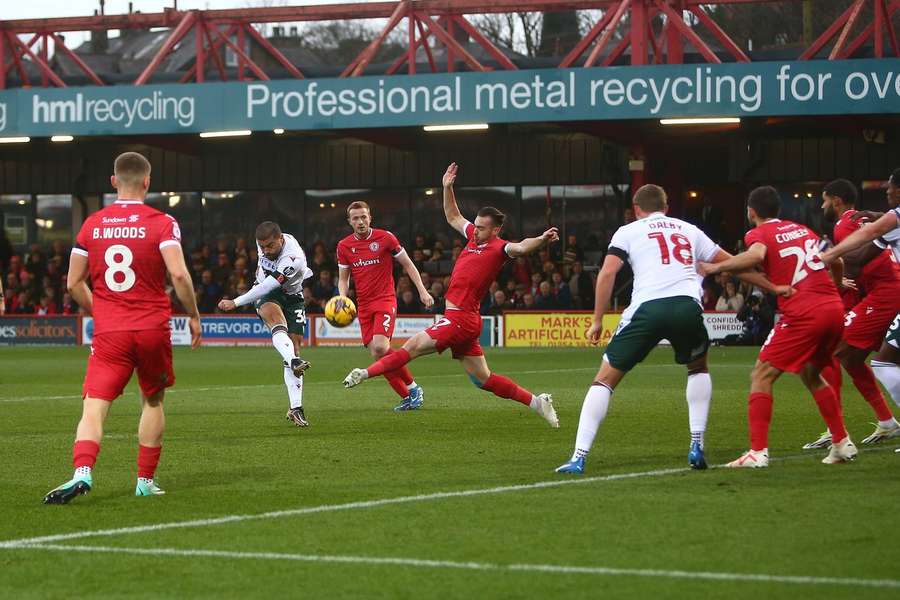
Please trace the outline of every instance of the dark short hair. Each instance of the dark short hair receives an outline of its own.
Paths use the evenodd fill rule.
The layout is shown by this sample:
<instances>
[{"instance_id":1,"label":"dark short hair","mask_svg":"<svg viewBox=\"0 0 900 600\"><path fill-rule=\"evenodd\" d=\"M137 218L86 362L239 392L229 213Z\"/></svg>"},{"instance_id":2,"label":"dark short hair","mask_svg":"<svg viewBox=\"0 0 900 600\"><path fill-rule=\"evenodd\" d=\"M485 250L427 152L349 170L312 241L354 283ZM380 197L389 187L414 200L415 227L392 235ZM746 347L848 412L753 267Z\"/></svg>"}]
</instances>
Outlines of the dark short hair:
<instances>
[{"instance_id":1,"label":"dark short hair","mask_svg":"<svg viewBox=\"0 0 900 600\"><path fill-rule=\"evenodd\" d=\"M358 209L366 209L371 215L371 210L369 206L366 202L362 201L354 201L348 206L346 211L348 216L351 210Z\"/></svg>"},{"instance_id":2,"label":"dark short hair","mask_svg":"<svg viewBox=\"0 0 900 600\"><path fill-rule=\"evenodd\" d=\"M889 182L896 186L900 187L900 168L896 168L892 173L889 178Z\"/></svg>"},{"instance_id":3,"label":"dark short hair","mask_svg":"<svg viewBox=\"0 0 900 600\"><path fill-rule=\"evenodd\" d=\"M638 189L635 193L633 199L633 203L638 205L644 212L656 212L664 210L667 205L667 195L664 189L658 185L650 184L646 184Z\"/></svg>"},{"instance_id":4,"label":"dark short hair","mask_svg":"<svg viewBox=\"0 0 900 600\"><path fill-rule=\"evenodd\" d=\"M823 191L826 195L841 198L844 204L851 205L855 205L857 201L858 195L857 190L853 183L845 179L837 179L830 182L824 187Z\"/></svg>"},{"instance_id":5,"label":"dark short hair","mask_svg":"<svg viewBox=\"0 0 900 600\"><path fill-rule=\"evenodd\" d=\"M478 211L477 216L482 217L490 217L495 227L502 227L505 219L505 214L495 207L488 206L482 208Z\"/></svg>"},{"instance_id":6,"label":"dark short hair","mask_svg":"<svg viewBox=\"0 0 900 600\"><path fill-rule=\"evenodd\" d=\"M760 218L777 218L780 212L781 201L779 192L773 186L762 186L754 189L750 192L748 199L748 206L753 209Z\"/></svg>"},{"instance_id":7,"label":"dark short hair","mask_svg":"<svg viewBox=\"0 0 900 600\"><path fill-rule=\"evenodd\" d=\"M282 231L277 223L270 221L266 221L259 224L256 229L255 236L257 240L267 240L273 237L282 235Z\"/></svg>"},{"instance_id":8,"label":"dark short hair","mask_svg":"<svg viewBox=\"0 0 900 600\"><path fill-rule=\"evenodd\" d=\"M150 175L151 171L151 164L144 156L136 152L126 152L119 155L114 162L114 175L118 181L126 186L133 188L142 186L144 178Z\"/></svg>"}]
</instances>

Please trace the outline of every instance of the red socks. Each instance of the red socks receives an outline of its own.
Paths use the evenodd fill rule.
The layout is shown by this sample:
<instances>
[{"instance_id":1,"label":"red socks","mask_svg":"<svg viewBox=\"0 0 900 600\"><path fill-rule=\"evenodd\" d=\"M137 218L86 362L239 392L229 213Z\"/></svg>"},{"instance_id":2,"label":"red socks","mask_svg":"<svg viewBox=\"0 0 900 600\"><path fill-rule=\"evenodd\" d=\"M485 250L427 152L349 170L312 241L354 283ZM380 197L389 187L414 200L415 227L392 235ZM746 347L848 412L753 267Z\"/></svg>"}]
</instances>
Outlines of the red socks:
<instances>
[{"instance_id":1,"label":"red socks","mask_svg":"<svg viewBox=\"0 0 900 600\"><path fill-rule=\"evenodd\" d=\"M404 366L411 360L409 353L403 348L393 351L389 353L368 367L367 371L370 378L385 374L387 372L394 371Z\"/></svg>"},{"instance_id":2,"label":"red socks","mask_svg":"<svg viewBox=\"0 0 900 600\"><path fill-rule=\"evenodd\" d=\"M874 410L879 421L887 421L893 418L892 412L888 406L880 389L877 384L873 373L870 367L864 363L859 363L845 368L851 377L855 386Z\"/></svg>"},{"instance_id":3,"label":"red socks","mask_svg":"<svg viewBox=\"0 0 900 600\"><path fill-rule=\"evenodd\" d=\"M768 448L768 431L772 416L773 396L769 394L758 392L754 392L749 395L748 404L748 412L751 449L755 451L759 451Z\"/></svg>"},{"instance_id":4,"label":"red socks","mask_svg":"<svg viewBox=\"0 0 900 600\"><path fill-rule=\"evenodd\" d=\"M844 439L847 435L843 420L841 408L832 389L828 385L814 392L813 397L818 407L821 414L827 425L832 437L832 443L836 444Z\"/></svg>"},{"instance_id":5,"label":"red socks","mask_svg":"<svg viewBox=\"0 0 900 600\"><path fill-rule=\"evenodd\" d=\"M409 395L408 385L414 381L411 373L405 365L397 369L390 371L386 371L383 375L395 392L399 395L401 399ZM399 351L389 349L383 359ZM372 376L371 367L369 370L370 376Z\"/></svg>"},{"instance_id":6,"label":"red socks","mask_svg":"<svg viewBox=\"0 0 900 600\"><path fill-rule=\"evenodd\" d=\"M76 469L82 467L87 467L93 469L100 450L100 445L96 442L89 440L76 440L73 446L73 465Z\"/></svg>"},{"instance_id":7,"label":"red socks","mask_svg":"<svg viewBox=\"0 0 900 600\"><path fill-rule=\"evenodd\" d=\"M841 404L842 373L841 369L841 365L837 357L833 356L831 363L821 370L821 376L832 389L834 392L838 403Z\"/></svg>"},{"instance_id":8,"label":"red socks","mask_svg":"<svg viewBox=\"0 0 900 600\"><path fill-rule=\"evenodd\" d=\"M138 468L138 477L149 479L153 479L160 457L161 451L161 447L148 447L143 445L139 445L137 462Z\"/></svg>"},{"instance_id":9,"label":"red socks","mask_svg":"<svg viewBox=\"0 0 900 600\"><path fill-rule=\"evenodd\" d=\"M514 382L508 378L497 374L491 374L487 380L482 384L482 389L492 392L493 394L502 398L511 399L529 406L533 395L528 391L520 387Z\"/></svg>"}]
</instances>

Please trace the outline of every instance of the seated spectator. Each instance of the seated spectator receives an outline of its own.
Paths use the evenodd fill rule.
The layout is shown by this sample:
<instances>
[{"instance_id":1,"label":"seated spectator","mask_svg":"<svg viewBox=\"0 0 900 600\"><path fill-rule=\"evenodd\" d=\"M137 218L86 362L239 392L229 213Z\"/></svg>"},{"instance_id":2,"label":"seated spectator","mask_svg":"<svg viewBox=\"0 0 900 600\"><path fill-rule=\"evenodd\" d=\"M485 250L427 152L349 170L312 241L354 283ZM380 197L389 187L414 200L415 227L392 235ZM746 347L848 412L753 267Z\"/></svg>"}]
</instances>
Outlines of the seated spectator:
<instances>
[{"instance_id":1,"label":"seated spectator","mask_svg":"<svg viewBox=\"0 0 900 600\"><path fill-rule=\"evenodd\" d=\"M312 294L322 306L331 298L339 293L333 281L331 270L321 270L317 280L312 290Z\"/></svg>"},{"instance_id":2,"label":"seated spectator","mask_svg":"<svg viewBox=\"0 0 900 600\"><path fill-rule=\"evenodd\" d=\"M718 296L712 286L703 285L703 292L701 301L704 311L715 311L718 300Z\"/></svg>"},{"instance_id":3,"label":"seated spectator","mask_svg":"<svg viewBox=\"0 0 900 600\"><path fill-rule=\"evenodd\" d=\"M434 304L432 308L429 312L437 314L443 314L446 309L446 301L444 295L444 284L440 281L434 281L429 291L434 299Z\"/></svg>"},{"instance_id":4,"label":"seated spectator","mask_svg":"<svg viewBox=\"0 0 900 600\"><path fill-rule=\"evenodd\" d=\"M212 313L216 312L218 302L223 297L223 287L214 281L212 272L209 268L202 272L200 284L197 287L197 302L200 313Z\"/></svg>"},{"instance_id":5,"label":"seated spectator","mask_svg":"<svg viewBox=\"0 0 900 600\"><path fill-rule=\"evenodd\" d=\"M232 272L232 266L227 253L223 252L220 252L217 257L217 265L211 270L214 281L224 288Z\"/></svg>"},{"instance_id":6,"label":"seated spectator","mask_svg":"<svg viewBox=\"0 0 900 600\"><path fill-rule=\"evenodd\" d=\"M245 237L238 237L235 243L235 247L234 254L235 261L240 258L249 259L249 250L247 240Z\"/></svg>"},{"instance_id":7,"label":"seated spectator","mask_svg":"<svg viewBox=\"0 0 900 600\"><path fill-rule=\"evenodd\" d=\"M573 302L571 293L568 285L563 279L562 273L558 272L554 272L551 279L552 285L552 291L556 298L557 308L565 310L573 309Z\"/></svg>"},{"instance_id":8,"label":"seated spectator","mask_svg":"<svg viewBox=\"0 0 900 600\"><path fill-rule=\"evenodd\" d=\"M542 281L539 287L539 293L534 298L535 307L540 310L553 310L558 308L558 304L556 299L552 292L550 281Z\"/></svg>"},{"instance_id":9,"label":"seated spectator","mask_svg":"<svg viewBox=\"0 0 900 600\"><path fill-rule=\"evenodd\" d=\"M508 300L504 291L499 289L494 292L487 314L497 316L502 315L503 311L515 309L513 303Z\"/></svg>"},{"instance_id":10,"label":"seated spectator","mask_svg":"<svg viewBox=\"0 0 900 600\"><path fill-rule=\"evenodd\" d=\"M220 237L216 243L215 256L218 263L219 259L219 255L224 254L228 260L229 264L231 261L231 257L229 245L227 241L224 237Z\"/></svg>"},{"instance_id":11,"label":"seated spectator","mask_svg":"<svg viewBox=\"0 0 900 600\"><path fill-rule=\"evenodd\" d=\"M542 273L538 272L534 272L531 276L531 285L529 290L533 297L536 297L540 292L540 285L543 281L543 277Z\"/></svg>"},{"instance_id":12,"label":"seated spectator","mask_svg":"<svg viewBox=\"0 0 900 600\"><path fill-rule=\"evenodd\" d=\"M572 274L569 280L569 289L573 297L574 306L579 309L592 309L594 304L594 283L590 275L584 271L583 263L580 261L575 261L572 266Z\"/></svg>"},{"instance_id":13,"label":"seated spectator","mask_svg":"<svg viewBox=\"0 0 900 600\"><path fill-rule=\"evenodd\" d=\"M39 304L36 308L36 314L43 316L57 314L57 310L52 296L44 294L41 299Z\"/></svg>"},{"instance_id":14,"label":"seated spectator","mask_svg":"<svg viewBox=\"0 0 900 600\"><path fill-rule=\"evenodd\" d=\"M418 297L410 289L404 290L398 300L397 309L397 314L418 314L422 312L422 305Z\"/></svg>"},{"instance_id":15,"label":"seated spectator","mask_svg":"<svg viewBox=\"0 0 900 600\"><path fill-rule=\"evenodd\" d=\"M252 303L238 307L234 312L240 314L255 314L255 308ZM235 296L246 294L249 290L247 283L241 282L236 285Z\"/></svg>"},{"instance_id":16,"label":"seated spectator","mask_svg":"<svg viewBox=\"0 0 900 600\"><path fill-rule=\"evenodd\" d=\"M397 280L397 285L395 295L399 298L406 291L412 291L413 287L409 276L404 274L400 276Z\"/></svg>"},{"instance_id":17,"label":"seated spectator","mask_svg":"<svg viewBox=\"0 0 900 600\"><path fill-rule=\"evenodd\" d=\"M515 281L517 283L528 285L531 283L531 269L527 257L521 256L516 258L513 266L512 277Z\"/></svg>"},{"instance_id":18,"label":"seated spectator","mask_svg":"<svg viewBox=\"0 0 900 600\"><path fill-rule=\"evenodd\" d=\"M430 274L426 272L420 272L420 276L425 289L430 289L432 283L432 279Z\"/></svg>"},{"instance_id":19,"label":"seated spectator","mask_svg":"<svg viewBox=\"0 0 900 600\"><path fill-rule=\"evenodd\" d=\"M534 297L531 293L523 293L521 304L517 306L518 309L523 310L537 310Z\"/></svg>"},{"instance_id":20,"label":"seated spectator","mask_svg":"<svg viewBox=\"0 0 900 600\"><path fill-rule=\"evenodd\" d=\"M67 291L63 296L61 304L61 314L66 315L76 315L79 311L79 307L74 301L70 294Z\"/></svg>"},{"instance_id":21,"label":"seated spectator","mask_svg":"<svg viewBox=\"0 0 900 600\"><path fill-rule=\"evenodd\" d=\"M417 248L412 251L412 261L416 268L421 271L423 267L423 264L427 259L422 249Z\"/></svg>"},{"instance_id":22,"label":"seated spectator","mask_svg":"<svg viewBox=\"0 0 900 600\"><path fill-rule=\"evenodd\" d=\"M578 245L576 235L572 234L567 236L567 243L564 255L564 262L568 265L570 265L577 261L584 261L584 252Z\"/></svg>"},{"instance_id":23,"label":"seated spectator","mask_svg":"<svg viewBox=\"0 0 900 600\"><path fill-rule=\"evenodd\" d=\"M725 284L725 288L723 294L717 301L715 311L728 311L739 312L744 304L744 296L738 292L734 281L728 280Z\"/></svg>"},{"instance_id":24,"label":"seated spectator","mask_svg":"<svg viewBox=\"0 0 900 600\"><path fill-rule=\"evenodd\" d=\"M313 256L309 263L309 266L314 273L319 274L323 271L331 271L336 270L337 266L328 253L324 243L321 241L317 241L313 248Z\"/></svg>"},{"instance_id":25,"label":"seated spectator","mask_svg":"<svg viewBox=\"0 0 900 600\"><path fill-rule=\"evenodd\" d=\"M34 307L25 291L20 291L16 297L11 309L8 308L7 312L17 314L34 314Z\"/></svg>"},{"instance_id":26,"label":"seated spectator","mask_svg":"<svg viewBox=\"0 0 900 600\"><path fill-rule=\"evenodd\" d=\"M303 293L305 304L305 310L307 314L320 314L324 312L324 302L320 302L315 296L312 288L306 285L303 289Z\"/></svg>"}]
</instances>

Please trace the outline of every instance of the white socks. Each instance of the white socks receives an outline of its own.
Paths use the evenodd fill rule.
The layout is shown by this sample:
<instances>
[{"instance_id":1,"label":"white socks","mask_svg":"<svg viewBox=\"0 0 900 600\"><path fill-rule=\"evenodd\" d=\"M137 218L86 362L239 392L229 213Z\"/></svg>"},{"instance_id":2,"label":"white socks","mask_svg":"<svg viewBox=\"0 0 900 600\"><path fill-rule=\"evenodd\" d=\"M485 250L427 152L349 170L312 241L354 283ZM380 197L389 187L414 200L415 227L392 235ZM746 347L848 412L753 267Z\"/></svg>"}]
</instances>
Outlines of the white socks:
<instances>
[{"instance_id":1,"label":"white socks","mask_svg":"<svg viewBox=\"0 0 900 600\"><path fill-rule=\"evenodd\" d=\"M294 345L286 330L281 326L277 326L273 329L272 336L273 346L282 357L285 363L289 366L292 359L296 357L294 350Z\"/></svg>"},{"instance_id":2,"label":"white socks","mask_svg":"<svg viewBox=\"0 0 900 600\"><path fill-rule=\"evenodd\" d=\"M688 406L690 431L692 441L698 441L702 449L704 441L704 437L712 395L712 385L709 373L688 374L686 390L686 397Z\"/></svg>"},{"instance_id":3,"label":"white socks","mask_svg":"<svg viewBox=\"0 0 900 600\"><path fill-rule=\"evenodd\" d=\"M75 470L73 479L74 478L87 477L91 477L92 473L92 468L88 466L83 466L76 469Z\"/></svg>"},{"instance_id":4,"label":"white socks","mask_svg":"<svg viewBox=\"0 0 900 600\"><path fill-rule=\"evenodd\" d=\"M896 405L900 407L900 366L890 362L885 362L872 360L871 365L873 373L878 380L887 391Z\"/></svg>"},{"instance_id":5,"label":"white socks","mask_svg":"<svg viewBox=\"0 0 900 600\"><path fill-rule=\"evenodd\" d=\"M296 377L290 367L287 367L283 369L284 375L284 380L288 393L290 405L290 408L297 408L302 406L303 377Z\"/></svg>"},{"instance_id":6,"label":"white socks","mask_svg":"<svg viewBox=\"0 0 900 600\"><path fill-rule=\"evenodd\" d=\"M606 416L613 390L603 384L594 384L589 389L585 397L582 407L577 431L575 451L571 460L586 457L594 441L596 434Z\"/></svg>"}]
</instances>

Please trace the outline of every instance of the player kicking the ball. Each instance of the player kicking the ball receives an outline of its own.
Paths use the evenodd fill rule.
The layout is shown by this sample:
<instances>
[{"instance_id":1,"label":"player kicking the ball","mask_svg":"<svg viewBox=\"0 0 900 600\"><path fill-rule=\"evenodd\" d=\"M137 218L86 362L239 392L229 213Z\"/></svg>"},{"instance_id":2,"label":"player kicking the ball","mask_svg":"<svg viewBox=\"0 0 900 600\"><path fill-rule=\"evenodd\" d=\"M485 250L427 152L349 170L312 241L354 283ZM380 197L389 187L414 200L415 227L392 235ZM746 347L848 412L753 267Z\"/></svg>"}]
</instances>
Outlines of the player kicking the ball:
<instances>
[{"instance_id":1,"label":"player kicking the ball","mask_svg":"<svg viewBox=\"0 0 900 600\"><path fill-rule=\"evenodd\" d=\"M579 421L574 452L570 460L555 470L560 473L583 474L586 458L599 428L606 416L613 391L629 371L639 363L664 339L669 340L675 352L675 361L687 367L686 395L691 439L688 461L693 469L706 469L704 438L712 392L712 385L707 363L709 340L703 318L700 294L701 282L696 269L697 261L719 262L732 256L721 249L705 234L692 224L667 216L667 195L660 186L646 185L638 189L633 198L633 207L637 220L618 229L610 242L609 249L597 281L593 323L586 335L594 346L600 342L603 315L609 304L616 275L628 261L634 273L634 287L630 304L623 314L617 331L606 350L602 364L584 400ZM778 289L760 274L745 274L744 279L769 291L787 293L789 288Z\"/></svg>"},{"instance_id":2,"label":"player kicking the ball","mask_svg":"<svg viewBox=\"0 0 900 600\"><path fill-rule=\"evenodd\" d=\"M258 264L255 283L251 290L233 300L223 299L218 304L219 309L227 312L244 305L253 304L259 317L270 330L274 347L283 359L283 375L288 394L290 408L285 417L299 427L308 426L302 403L303 375L310 364L298 356L306 321L304 299L302 293L303 281L312 276L312 271L308 268L305 254L297 240L291 235L282 232L278 224L270 221L259 223L256 229Z\"/></svg>"},{"instance_id":3,"label":"player kicking the ball","mask_svg":"<svg viewBox=\"0 0 900 600\"><path fill-rule=\"evenodd\" d=\"M831 364L832 356L842 337L844 317L842 300L820 257L818 236L804 226L778 218L780 211L780 195L774 188L767 186L754 189L749 195L747 215L754 228L745 235L746 251L724 262L700 265L704 273L739 272L760 266L775 284L791 286L797 290L792 296L779 298L779 307L783 316L772 330L763 346L751 375L751 385L748 406L751 449L726 466L734 468L759 468L768 466L768 432L772 414L774 384L783 372L797 373L812 395L832 436L832 447L822 463L832 464L850 461L856 457L858 451L846 432L840 404L834 391L820 375L823 368Z\"/></svg>"},{"instance_id":4,"label":"player kicking the ball","mask_svg":"<svg viewBox=\"0 0 900 600\"><path fill-rule=\"evenodd\" d=\"M372 228L370 207L364 202L358 201L350 204L347 209L348 221L354 232L340 241L337 246L339 273L338 289L341 296L347 295L351 273L356 285L358 314L363 344L377 360L391 353L390 342L395 325L397 304L394 288L393 261L397 261L408 275L419 293L420 300L427 309L435 302L425 288L418 271L394 234L388 231ZM399 369L384 373L384 377L401 399L401 403L395 407L394 411L406 411L418 409L424 401L424 391L415 382L408 368L404 366Z\"/></svg>"},{"instance_id":5,"label":"player kicking the ball","mask_svg":"<svg viewBox=\"0 0 900 600\"><path fill-rule=\"evenodd\" d=\"M490 372L479 342L482 326L479 308L481 300L507 260L532 253L559 239L556 228L549 229L540 236L523 240L517 243L507 242L499 237L504 219L503 213L492 207L481 208L473 224L462 216L458 208L453 188L458 166L452 162L443 177L443 206L447 222L468 240L454 267L446 297L446 315L432 326L409 339L401 349L385 356L366 369L353 369L344 380L345 387L353 387L365 380L400 368L417 357L450 349L454 358L459 360L475 385L500 397L514 400L528 406L555 427L559 425L550 394L534 395L507 378Z\"/></svg>"},{"instance_id":6,"label":"player kicking the ball","mask_svg":"<svg viewBox=\"0 0 900 600\"><path fill-rule=\"evenodd\" d=\"M200 344L200 320L191 279L183 258L178 225L174 218L143 204L150 182L151 165L143 155L129 152L116 157L111 182L119 198L111 205L89 216L82 226L71 255L66 284L74 300L94 317L94 335L83 388L83 411L73 448L74 477L44 496L45 504L65 504L93 488L92 471L100 449L104 423L113 401L120 395L136 369L141 392L142 410L138 428L138 477L135 492L136 497L164 494L154 479L160 456L165 423L163 404L165 388L174 385L170 327L171 305L166 290L166 273L170 276L178 298L190 314L189 325L193 348ZM85 283L90 276L92 291Z\"/></svg>"}]
</instances>

